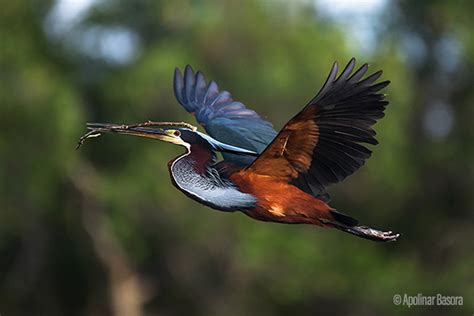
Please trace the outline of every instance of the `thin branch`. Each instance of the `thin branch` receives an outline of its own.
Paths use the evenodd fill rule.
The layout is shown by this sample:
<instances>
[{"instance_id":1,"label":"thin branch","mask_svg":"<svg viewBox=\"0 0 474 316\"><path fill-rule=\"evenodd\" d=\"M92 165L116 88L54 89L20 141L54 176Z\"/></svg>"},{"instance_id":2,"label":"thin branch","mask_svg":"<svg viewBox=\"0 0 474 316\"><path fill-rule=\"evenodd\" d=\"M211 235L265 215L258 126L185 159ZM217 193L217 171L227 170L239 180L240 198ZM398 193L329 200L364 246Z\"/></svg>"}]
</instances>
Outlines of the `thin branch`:
<instances>
[{"instance_id":1,"label":"thin branch","mask_svg":"<svg viewBox=\"0 0 474 316\"><path fill-rule=\"evenodd\" d=\"M76 150L80 148L84 143L87 139L101 136L102 133L107 132L113 132L116 130L129 130L134 128L145 127L162 127L166 126L173 127L181 127L191 129L192 131L196 131L197 127L185 122L162 122L146 121L146 122L128 125L122 124L123 125L115 124L104 124L100 127L89 127L99 124L89 123L87 124L90 131L80 137L76 147Z\"/></svg>"}]
</instances>

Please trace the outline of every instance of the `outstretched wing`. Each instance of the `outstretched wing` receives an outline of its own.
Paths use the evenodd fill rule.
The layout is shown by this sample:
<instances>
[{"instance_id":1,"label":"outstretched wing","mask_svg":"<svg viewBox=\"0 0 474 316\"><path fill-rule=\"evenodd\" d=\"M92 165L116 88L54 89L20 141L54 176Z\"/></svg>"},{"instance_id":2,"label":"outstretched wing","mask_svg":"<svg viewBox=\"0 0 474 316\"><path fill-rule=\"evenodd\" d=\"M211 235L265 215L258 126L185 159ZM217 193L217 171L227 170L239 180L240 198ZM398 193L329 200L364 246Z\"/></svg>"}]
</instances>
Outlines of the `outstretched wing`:
<instances>
[{"instance_id":1,"label":"outstretched wing","mask_svg":"<svg viewBox=\"0 0 474 316\"><path fill-rule=\"evenodd\" d=\"M353 57L337 79L338 65L334 63L327 80L317 95L294 117L286 124L275 139L253 163L247 168L256 173L281 178L293 183L305 191L327 199L325 187L330 184L339 182L360 168L372 152L362 144L377 144L375 137L375 132L371 127L376 121L384 116L384 111L388 103L379 91L389 84L389 80L373 84L382 75L381 70L361 80L367 71L368 65L364 65L351 75L355 65L355 61Z\"/></svg>"},{"instance_id":2,"label":"outstretched wing","mask_svg":"<svg viewBox=\"0 0 474 316\"><path fill-rule=\"evenodd\" d=\"M246 108L244 104L233 100L231 94L226 91L219 91L218 86L214 81L206 82L204 75L200 72L194 72L190 65L186 65L184 73L184 78L178 68L175 70L174 79L174 89L175 95L179 103L189 112L194 114L197 120L205 129L208 134L219 141L235 146L261 153L277 134L270 123L262 118L254 111ZM256 158L251 156L228 154L223 154L225 161L231 162L244 165L248 165Z\"/></svg>"}]
</instances>

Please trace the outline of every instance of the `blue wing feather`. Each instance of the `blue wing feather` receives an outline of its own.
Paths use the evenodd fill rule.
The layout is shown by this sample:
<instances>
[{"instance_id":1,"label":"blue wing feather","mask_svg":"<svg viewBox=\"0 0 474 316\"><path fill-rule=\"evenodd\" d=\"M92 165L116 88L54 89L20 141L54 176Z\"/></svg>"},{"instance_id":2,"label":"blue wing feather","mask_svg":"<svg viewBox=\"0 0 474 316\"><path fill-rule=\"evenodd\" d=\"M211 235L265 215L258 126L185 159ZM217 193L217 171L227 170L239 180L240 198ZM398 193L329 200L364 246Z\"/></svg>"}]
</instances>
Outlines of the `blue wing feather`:
<instances>
[{"instance_id":1,"label":"blue wing feather","mask_svg":"<svg viewBox=\"0 0 474 316\"><path fill-rule=\"evenodd\" d=\"M232 99L232 95L227 91L219 91L218 85L213 81L206 82L204 75L200 72L194 72L190 65L186 65L183 76L178 68L175 70L174 79L174 90L176 98L181 105L189 112L194 114L199 124L203 126L208 134L217 140L235 146L261 153L277 134L270 123L259 116L256 112L245 107L245 105ZM243 165L248 165L256 158L252 156L235 155L225 153L223 155L225 161Z\"/></svg>"}]
</instances>

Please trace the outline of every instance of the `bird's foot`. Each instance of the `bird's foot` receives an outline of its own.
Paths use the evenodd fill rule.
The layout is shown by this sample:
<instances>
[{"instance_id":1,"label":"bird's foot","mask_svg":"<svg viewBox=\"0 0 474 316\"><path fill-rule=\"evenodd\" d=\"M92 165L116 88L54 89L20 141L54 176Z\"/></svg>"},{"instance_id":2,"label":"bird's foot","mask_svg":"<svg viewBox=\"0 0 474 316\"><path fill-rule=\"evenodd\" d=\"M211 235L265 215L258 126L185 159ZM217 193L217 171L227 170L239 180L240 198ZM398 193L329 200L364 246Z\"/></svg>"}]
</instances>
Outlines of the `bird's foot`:
<instances>
[{"instance_id":1,"label":"bird's foot","mask_svg":"<svg viewBox=\"0 0 474 316\"><path fill-rule=\"evenodd\" d=\"M358 236L364 238L376 241L388 242L392 242L396 241L399 236L400 238L400 234L396 233L394 233L391 231L382 231L374 229L364 226L356 226L354 227L349 227L346 231L350 233Z\"/></svg>"}]
</instances>

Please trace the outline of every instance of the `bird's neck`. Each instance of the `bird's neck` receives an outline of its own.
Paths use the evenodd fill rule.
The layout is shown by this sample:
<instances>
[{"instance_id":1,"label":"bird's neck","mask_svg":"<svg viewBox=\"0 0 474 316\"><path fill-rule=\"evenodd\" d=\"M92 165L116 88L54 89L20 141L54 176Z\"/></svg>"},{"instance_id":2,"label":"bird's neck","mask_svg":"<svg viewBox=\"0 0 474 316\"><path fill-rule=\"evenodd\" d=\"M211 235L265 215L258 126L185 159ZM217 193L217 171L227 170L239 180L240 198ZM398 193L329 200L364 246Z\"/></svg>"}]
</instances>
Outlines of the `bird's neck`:
<instances>
[{"instance_id":1,"label":"bird's neck","mask_svg":"<svg viewBox=\"0 0 474 316\"><path fill-rule=\"evenodd\" d=\"M212 165L215 161L216 157L215 153L211 150L200 144L194 144L185 148L187 149L186 153L180 155L168 162L168 167L171 172L173 167L177 162L180 167L184 164L193 166L193 172L202 174L208 166Z\"/></svg>"},{"instance_id":2,"label":"bird's neck","mask_svg":"<svg viewBox=\"0 0 474 316\"><path fill-rule=\"evenodd\" d=\"M213 167L216 157L213 151L205 147L198 144L199 145L191 145L186 153L171 161L169 165L170 176L174 185L185 194L199 202L219 210L228 211L232 211L241 209L252 206L255 202L255 197L241 192L227 180L223 179L218 171Z\"/></svg>"},{"instance_id":3,"label":"bird's neck","mask_svg":"<svg viewBox=\"0 0 474 316\"><path fill-rule=\"evenodd\" d=\"M188 153L185 159L192 160L195 171L199 173L199 174L203 174L209 166L216 162L216 156L214 152L210 149L200 144L193 144L188 151Z\"/></svg>"}]
</instances>

